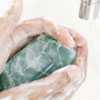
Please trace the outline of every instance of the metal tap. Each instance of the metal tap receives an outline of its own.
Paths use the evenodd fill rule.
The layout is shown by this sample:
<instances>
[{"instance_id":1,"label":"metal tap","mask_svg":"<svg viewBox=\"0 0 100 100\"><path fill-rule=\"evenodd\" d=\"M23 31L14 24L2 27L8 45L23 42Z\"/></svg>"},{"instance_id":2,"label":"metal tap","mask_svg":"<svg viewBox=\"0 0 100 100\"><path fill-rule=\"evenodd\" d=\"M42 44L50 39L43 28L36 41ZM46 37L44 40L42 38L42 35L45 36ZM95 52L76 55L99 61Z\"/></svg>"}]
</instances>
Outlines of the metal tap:
<instances>
[{"instance_id":1,"label":"metal tap","mask_svg":"<svg viewBox=\"0 0 100 100\"><path fill-rule=\"evenodd\" d=\"M100 0L81 0L80 9L79 13L79 17L83 19L96 18L98 17L100 8Z\"/></svg>"}]
</instances>

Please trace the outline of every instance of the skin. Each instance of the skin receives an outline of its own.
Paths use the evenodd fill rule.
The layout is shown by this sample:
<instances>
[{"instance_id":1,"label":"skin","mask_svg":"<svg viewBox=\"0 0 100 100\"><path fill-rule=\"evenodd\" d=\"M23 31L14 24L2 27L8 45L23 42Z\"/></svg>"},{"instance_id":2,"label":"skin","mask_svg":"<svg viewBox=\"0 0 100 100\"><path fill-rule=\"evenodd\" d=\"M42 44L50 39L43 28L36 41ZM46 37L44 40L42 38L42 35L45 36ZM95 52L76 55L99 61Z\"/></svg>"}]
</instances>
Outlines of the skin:
<instances>
[{"instance_id":1,"label":"skin","mask_svg":"<svg viewBox=\"0 0 100 100\"><path fill-rule=\"evenodd\" d=\"M58 42L62 43L65 47L74 48L76 48L77 52L77 57L75 62L73 65L65 66L65 67L58 70L57 70L47 77L27 84L23 84L17 87L1 92L0 93L0 100L4 100L4 99L8 98L11 100L69 100L69 99L82 83L84 80L86 76L86 72L87 54L87 47L85 39L78 33L70 29L63 26L61 26L47 19L43 18L38 18L22 22L20 25L17 25L17 23L20 18L21 13L22 9L22 0L14 0L13 6L12 7L9 11L4 18L0 18L0 48L3 48L1 49L0 50L0 72L2 72L4 70L4 66L9 57L11 56L17 51L21 48L32 39L33 39L34 36L42 34L44 32L58 40Z\"/></svg>"}]
</instances>

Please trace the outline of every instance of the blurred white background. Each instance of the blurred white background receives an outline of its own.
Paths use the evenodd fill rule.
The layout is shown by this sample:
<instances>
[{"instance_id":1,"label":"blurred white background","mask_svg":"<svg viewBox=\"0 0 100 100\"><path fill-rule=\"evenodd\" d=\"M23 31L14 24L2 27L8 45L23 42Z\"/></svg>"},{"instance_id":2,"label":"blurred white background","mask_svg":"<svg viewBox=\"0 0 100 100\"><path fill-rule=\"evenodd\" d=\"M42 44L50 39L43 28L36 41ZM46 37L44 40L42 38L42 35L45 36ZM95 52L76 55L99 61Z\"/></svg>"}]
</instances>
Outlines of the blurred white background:
<instances>
[{"instance_id":1,"label":"blurred white background","mask_svg":"<svg viewBox=\"0 0 100 100\"><path fill-rule=\"evenodd\" d=\"M79 8L80 4L80 0L23 0L24 2L22 18L21 19L23 20L32 18L36 17L40 17L42 16L51 18L57 22L57 23L62 24L75 30L79 32L84 35L88 42L89 53L88 60L88 67L87 78L83 85L80 88L72 98L72 100L100 100L100 18L99 18L96 20L83 20L78 18ZM4 15L5 12L9 7L11 3L11 0L0 0L0 16Z\"/></svg>"}]
</instances>

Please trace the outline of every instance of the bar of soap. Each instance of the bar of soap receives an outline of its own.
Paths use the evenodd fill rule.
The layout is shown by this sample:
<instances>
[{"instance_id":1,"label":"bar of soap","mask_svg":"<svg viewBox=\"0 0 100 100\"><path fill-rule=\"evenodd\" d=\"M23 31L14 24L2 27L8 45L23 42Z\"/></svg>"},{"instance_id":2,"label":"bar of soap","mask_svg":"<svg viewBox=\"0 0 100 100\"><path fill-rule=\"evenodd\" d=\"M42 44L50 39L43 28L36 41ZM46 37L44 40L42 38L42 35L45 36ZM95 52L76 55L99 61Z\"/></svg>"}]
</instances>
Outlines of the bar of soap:
<instances>
[{"instance_id":1,"label":"bar of soap","mask_svg":"<svg viewBox=\"0 0 100 100\"><path fill-rule=\"evenodd\" d=\"M0 75L0 89L1 91L7 89L20 85L20 84L30 82L34 80L38 80L39 79L47 76L51 73L60 68L73 63L76 57L76 50L75 50L71 48L66 48L61 44L56 41L56 40L49 36L45 35L40 35L34 40L26 46L21 50L15 54L12 58L11 57L7 63L6 63L4 72Z\"/></svg>"}]
</instances>

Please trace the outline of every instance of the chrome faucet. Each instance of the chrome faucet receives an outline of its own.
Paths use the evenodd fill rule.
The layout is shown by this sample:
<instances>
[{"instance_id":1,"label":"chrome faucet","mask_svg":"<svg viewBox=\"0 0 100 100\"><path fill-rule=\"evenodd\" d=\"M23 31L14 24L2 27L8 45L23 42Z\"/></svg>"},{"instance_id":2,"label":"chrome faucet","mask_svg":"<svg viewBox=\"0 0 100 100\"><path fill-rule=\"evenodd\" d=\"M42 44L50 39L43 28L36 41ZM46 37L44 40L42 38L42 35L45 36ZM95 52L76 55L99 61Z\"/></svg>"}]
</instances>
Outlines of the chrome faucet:
<instances>
[{"instance_id":1,"label":"chrome faucet","mask_svg":"<svg viewBox=\"0 0 100 100\"><path fill-rule=\"evenodd\" d=\"M83 19L89 19L90 17L95 18L97 18L99 14L100 8L100 0L81 0L80 9L79 13L79 17Z\"/></svg>"}]
</instances>

